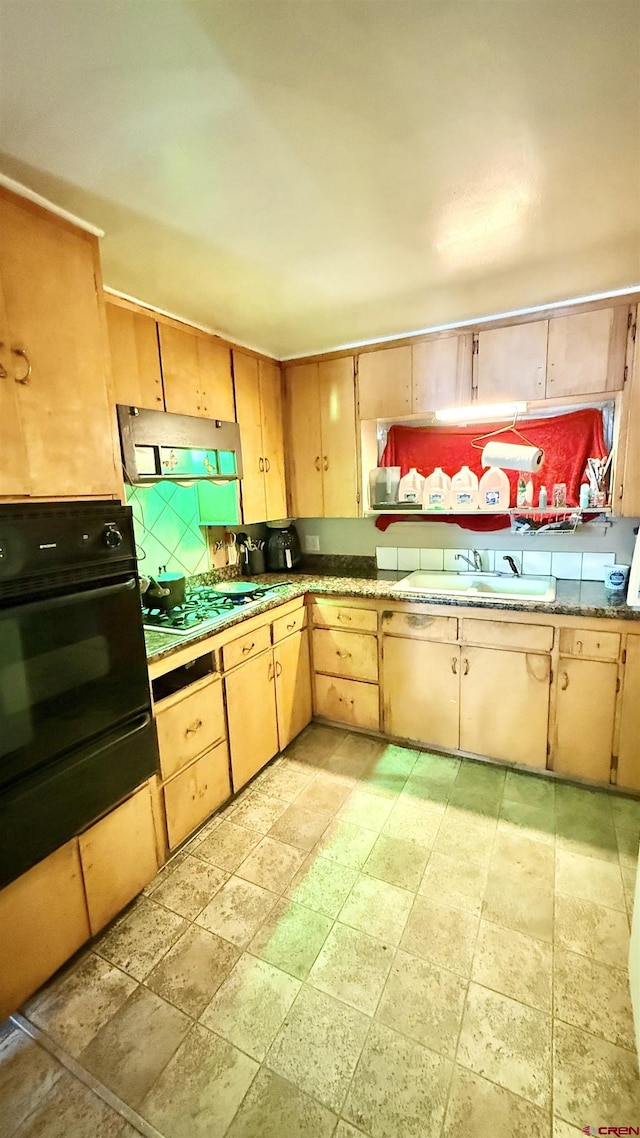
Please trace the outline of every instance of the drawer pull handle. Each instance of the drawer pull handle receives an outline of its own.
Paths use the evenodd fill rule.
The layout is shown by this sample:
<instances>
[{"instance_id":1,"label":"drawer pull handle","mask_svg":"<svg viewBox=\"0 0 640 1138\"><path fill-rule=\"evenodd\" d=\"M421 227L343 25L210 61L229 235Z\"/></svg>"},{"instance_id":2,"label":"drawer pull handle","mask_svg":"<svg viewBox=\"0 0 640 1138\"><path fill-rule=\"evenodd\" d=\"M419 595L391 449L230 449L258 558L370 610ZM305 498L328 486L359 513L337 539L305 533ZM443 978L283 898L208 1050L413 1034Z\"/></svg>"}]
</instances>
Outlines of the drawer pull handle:
<instances>
[{"instance_id":1,"label":"drawer pull handle","mask_svg":"<svg viewBox=\"0 0 640 1138\"><path fill-rule=\"evenodd\" d=\"M577 640L576 645L577 654L578 653L582 653L583 646L583 642L581 640Z\"/></svg>"},{"instance_id":2,"label":"drawer pull handle","mask_svg":"<svg viewBox=\"0 0 640 1138\"><path fill-rule=\"evenodd\" d=\"M349 658L351 657L351 653L347 651L343 651L339 650L338 649L337 654L340 659L344 659Z\"/></svg>"},{"instance_id":3,"label":"drawer pull handle","mask_svg":"<svg viewBox=\"0 0 640 1138\"><path fill-rule=\"evenodd\" d=\"M316 456L315 461L315 468L319 473L321 470L321 461L320 456Z\"/></svg>"},{"instance_id":4,"label":"drawer pull handle","mask_svg":"<svg viewBox=\"0 0 640 1138\"><path fill-rule=\"evenodd\" d=\"M268 681L273 681L275 678L275 670L273 662L270 662L268 668Z\"/></svg>"},{"instance_id":5,"label":"drawer pull handle","mask_svg":"<svg viewBox=\"0 0 640 1138\"><path fill-rule=\"evenodd\" d=\"M563 691L567 690L569 683L569 678L568 674L565 670L562 674L562 678L561 689Z\"/></svg>"},{"instance_id":6,"label":"drawer pull handle","mask_svg":"<svg viewBox=\"0 0 640 1138\"><path fill-rule=\"evenodd\" d=\"M324 472L328 471L329 467L329 463L327 454L324 457Z\"/></svg>"},{"instance_id":7,"label":"drawer pull handle","mask_svg":"<svg viewBox=\"0 0 640 1138\"><path fill-rule=\"evenodd\" d=\"M243 654L247 654L248 652L252 651L255 646L255 642L253 642L249 645L244 645L242 648L242 652Z\"/></svg>"},{"instance_id":8,"label":"drawer pull handle","mask_svg":"<svg viewBox=\"0 0 640 1138\"><path fill-rule=\"evenodd\" d=\"M259 471L260 472L264 473L265 469L264 462L264 460L261 456L258 463Z\"/></svg>"},{"instance_id":9,"label":"drawer pull handle","mask_svg":"<svg viewBox=\"0 0 640 1138\"><path fill-rule=\"evenodd\" d=\"M282 666L281 664L278 660L275 665L275 669L276 669L275 673L278 678L282 673Z\"/></svg>"},{"instance_id":10,"label":"drawer pull handle","mask_svg":"<svg viewBox=\"0 0 640 1138\"><path fill-rule=\"evenodd\" d=\"M453 675L457 674L458 659L454 656L451 661L451 668Z\"/></svg>"},{"instance_id":11,"label":"drawer pull handle","mask_svg":"<svg viewBox=\"0 0 640 1138\"><path fill-rule=\"evenodd\" d=\"M26 385L29 384L32 371L32 366L25 350L21 348L12 348L11 350L13 354L23 359L26 364L26 371L21 377L15 376L15 382L22 385Z\"/></svg>"},{"instance_id":12,"label":"drawer pull handle","mask_svg":"<svg viewBox=\"0 0 640 1138\"><path fill-rule=\"evenodd\" d=\"M267 474L270 470L270 461L268 457L265 457L264 462L264 467Z\"/></svg>"},{"instance_id":13,"label":"drawer pull handle","mask_svg":"<svg viewBox=\"0 0 640 1138\"><path fill-rule=\"evenodd\" d=\"M463 674L466 675L469 673L469 662L467 658L464 658L463 663Z\"/></svg>"},{"instance_id":14,"label":"drawer pull handle","mask_svg":"<svg viewBox=\"0 0 640 1138\"><path fill-rule=\"evenodd\" d=\"M191 725L186 728L185 733L187 735L191 733L195 733L203 726L203 722L201 719L197 719Z\"/></svg>"},{"instance_id":15,"label":"drawer pull handle","mask_svg":"<svg viewBox=\"0 0 640 1138\"><path fill-rule=\"evenodd\" d=\"M339 613L338 615L337 613L337 620L343 620L341 621L351 622L352 618L350 615L346 614Z\"/></svg>"},{"instance_id":16,"label":"drawer pull handle","mask_svg":"<svg viewBox=\"0 0 640 1138\"><path fill-rule=\"evenodd\" d=\"M290 631L294 630L296 627L296 621L294 621L286 625L287 630Z\"/></svg>"}]
</instances>

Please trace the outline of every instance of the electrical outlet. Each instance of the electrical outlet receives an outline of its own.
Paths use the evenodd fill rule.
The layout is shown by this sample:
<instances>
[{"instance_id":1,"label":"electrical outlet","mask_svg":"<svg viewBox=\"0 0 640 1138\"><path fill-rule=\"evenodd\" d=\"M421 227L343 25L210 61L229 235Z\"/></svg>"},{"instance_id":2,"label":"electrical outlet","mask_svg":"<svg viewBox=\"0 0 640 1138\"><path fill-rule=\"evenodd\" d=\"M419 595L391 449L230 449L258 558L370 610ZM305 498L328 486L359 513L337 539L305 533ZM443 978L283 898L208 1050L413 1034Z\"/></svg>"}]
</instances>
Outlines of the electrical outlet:
<instances>
[{"instance_id":1,"label":"electrical outlet","mask_svg":"<svg viewBox=\"0 0 640 1138\"><path fill-rule=\"evenodd\" d=\"M320 539L318 535L305 535L304 542L304 548L306 553L320 553Z\"/></svg>"}]
</instances>

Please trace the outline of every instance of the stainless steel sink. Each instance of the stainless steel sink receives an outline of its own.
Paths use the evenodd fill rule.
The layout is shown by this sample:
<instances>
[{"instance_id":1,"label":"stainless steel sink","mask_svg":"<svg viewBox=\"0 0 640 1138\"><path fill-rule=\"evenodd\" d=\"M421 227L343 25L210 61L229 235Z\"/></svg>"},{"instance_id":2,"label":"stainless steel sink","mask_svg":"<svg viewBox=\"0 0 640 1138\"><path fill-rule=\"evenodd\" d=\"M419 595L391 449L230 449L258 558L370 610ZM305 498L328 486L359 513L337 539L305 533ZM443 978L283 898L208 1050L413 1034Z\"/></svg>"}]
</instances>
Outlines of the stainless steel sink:
<instances>
[{"instance_id":1,"label":"stainless steel sink","mask_svg":"<svg viewBox=\"0 0 640 1138\"><path fill-rule=\"evenodd\" d=\"M508 576L496 573L458 572L431 572L416 570L390 587L392 592L413 593L422 596L429 595L466 596L473 598L540 601L550 603L556 599L556 578L549 576Z\"/></svg>"}]
</instances>

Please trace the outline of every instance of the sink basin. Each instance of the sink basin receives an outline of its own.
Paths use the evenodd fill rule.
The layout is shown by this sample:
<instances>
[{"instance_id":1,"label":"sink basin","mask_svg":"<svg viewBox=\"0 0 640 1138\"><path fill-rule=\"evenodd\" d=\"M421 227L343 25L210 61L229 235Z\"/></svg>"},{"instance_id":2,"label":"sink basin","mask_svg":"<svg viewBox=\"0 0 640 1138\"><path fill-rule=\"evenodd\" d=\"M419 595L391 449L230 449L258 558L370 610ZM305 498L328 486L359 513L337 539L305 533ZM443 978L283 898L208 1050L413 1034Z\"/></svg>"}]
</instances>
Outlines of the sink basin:
<instances>
[{"instance_id":1,"label":"sink basin","mask_svg":"<svg viewBox=\"0 0 640 1138\"><path fill-rule=\"evenodd\" d=\"M422 595L465 596L482 599L531 600L546 602L554 602L556 595L556 578L548 576L508 576L496 573L456 572L431 572L416 570L390 587L392 591Z\"/></svg>"}]
</instances>

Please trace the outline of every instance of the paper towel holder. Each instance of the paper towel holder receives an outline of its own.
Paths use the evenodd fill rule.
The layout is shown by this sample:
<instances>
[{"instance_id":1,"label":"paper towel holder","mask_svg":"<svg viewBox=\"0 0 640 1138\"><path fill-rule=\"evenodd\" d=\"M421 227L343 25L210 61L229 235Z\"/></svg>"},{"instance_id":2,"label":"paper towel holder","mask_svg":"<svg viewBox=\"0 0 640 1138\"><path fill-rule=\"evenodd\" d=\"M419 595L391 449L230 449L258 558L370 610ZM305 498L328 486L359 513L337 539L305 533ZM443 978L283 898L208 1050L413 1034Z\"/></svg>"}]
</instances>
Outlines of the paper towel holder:
<instances>
[{"instance_id":1,"label":"paper towel holder","mask_svg":"<svg viewBox=\"0 0 640 1138\"><path fill-rule=\"evenodd\" d=\"M489 439L508 433L514 434L533 450L538 451L539 449L517 429L517 425L518 412L516 408L511 424L502 427L477 437L471 441L471 446L480 450L484 450L484 442ZM506 462L501 464L502 469L512 469ZM542 466L543 457L540 462Z\"/></svg>"}]
</instances>

